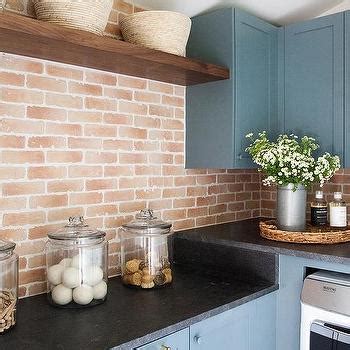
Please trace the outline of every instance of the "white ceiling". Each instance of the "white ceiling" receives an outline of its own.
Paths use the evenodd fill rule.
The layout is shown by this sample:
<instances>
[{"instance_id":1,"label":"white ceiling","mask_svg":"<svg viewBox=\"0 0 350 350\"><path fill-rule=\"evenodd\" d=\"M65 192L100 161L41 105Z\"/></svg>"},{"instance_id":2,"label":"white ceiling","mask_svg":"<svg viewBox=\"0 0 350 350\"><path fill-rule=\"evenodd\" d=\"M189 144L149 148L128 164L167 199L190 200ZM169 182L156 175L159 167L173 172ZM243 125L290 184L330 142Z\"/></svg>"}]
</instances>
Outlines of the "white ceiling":
<instances>
[{"instance_id":1,"label":"white ceiling","mask_svg":"<svg viewBox=\"0 0 350 350\"><path fill-rule=\"evenodd\" d=\"M316 17L323 13L328 11L348 0L134 0L134 3L146 9L163 10L170 10L185 13L191 17L214 9L223 7L234 6L247 11L274 24L286 24Z\"/></svg>"}]
</instances>

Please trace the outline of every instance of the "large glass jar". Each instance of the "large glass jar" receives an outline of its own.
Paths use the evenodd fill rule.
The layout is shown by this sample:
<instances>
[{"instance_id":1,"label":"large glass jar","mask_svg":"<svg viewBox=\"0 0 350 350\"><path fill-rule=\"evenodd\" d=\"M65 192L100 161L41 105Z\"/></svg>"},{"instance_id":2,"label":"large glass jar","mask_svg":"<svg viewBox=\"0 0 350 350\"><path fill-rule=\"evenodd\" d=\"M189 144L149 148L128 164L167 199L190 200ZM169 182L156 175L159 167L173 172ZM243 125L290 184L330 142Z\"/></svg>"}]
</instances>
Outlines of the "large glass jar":
<instances>
[{"instance_id":1,"label":"large glass jar","mask_svg":"<svg viewBox=\"0 0 350 350\"><path fill-rule=\"evenodd\" d=\"M14 253L15 243L4 240L0 240L0 334L4 333L13 327L16 323L16 312L18 293L18 256Z\"/></svg>"},{"instance_id":2,"label":"large glass jar","mask_svg":"<svg viewBox=\"0 0 350 350\"><path fill-rule=\"evenodd\" d=\"M52 305L65 308L86 307L102 303L106 299L107 291L108 255L108 243L105 238L106 233L92 228L85 224L83 217L71 217L67 225L55 232L48 235L49 239L46 246L46 256L48 292L48 299Z\"/></svg>"},{"instance_id":3,"label":"large glass jar","mask_svg":"<svg viewBox=\"0 0 350 350\"><path fill-rule=\"evenodd\" d=\"M172 233L171 228L171 224L160 220L154 217L152 209L142 210L137 216L136 214L136 219L127 224L123 225L120 231L121 241L121 250L122 280L124 285L130 286L142 289L150 289L169 285L172 281L172 271L169 259L168 242L168 236Z\"/></svg>"}]
</instances>

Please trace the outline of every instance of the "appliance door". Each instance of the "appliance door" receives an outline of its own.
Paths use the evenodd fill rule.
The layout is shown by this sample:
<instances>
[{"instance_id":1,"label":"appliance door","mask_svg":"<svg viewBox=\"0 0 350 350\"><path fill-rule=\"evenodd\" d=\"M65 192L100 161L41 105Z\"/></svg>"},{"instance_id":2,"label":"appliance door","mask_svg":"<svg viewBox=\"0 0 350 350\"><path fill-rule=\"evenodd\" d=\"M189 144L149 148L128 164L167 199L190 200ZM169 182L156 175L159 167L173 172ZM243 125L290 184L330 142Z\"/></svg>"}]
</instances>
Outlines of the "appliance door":
<instances>
[{"instance_id":1,"label":"appliance door","mask_svg":"<svg viewBox=\"0 0 350 350\"><path fill-rule=\"evenodd\" d=\"M310 342L310 350L350 350L350 328L344 328L344 327L322 322L315 322L311 325Z\"/></svg>"}]
</instances>

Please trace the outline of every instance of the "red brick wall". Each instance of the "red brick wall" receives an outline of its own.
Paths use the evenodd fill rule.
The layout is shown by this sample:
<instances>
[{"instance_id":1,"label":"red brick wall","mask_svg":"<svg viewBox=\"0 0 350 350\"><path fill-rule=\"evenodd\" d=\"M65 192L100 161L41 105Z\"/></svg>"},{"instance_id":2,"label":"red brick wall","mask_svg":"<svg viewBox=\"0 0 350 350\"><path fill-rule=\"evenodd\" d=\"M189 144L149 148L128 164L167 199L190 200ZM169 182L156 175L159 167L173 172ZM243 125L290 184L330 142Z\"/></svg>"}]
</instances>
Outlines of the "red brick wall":
<instances>
[{"instance_id":1,"label":"red brick wall","mask_svg":"<svg viewBox=\"0 0 350 350\"><path fill-rule=\"evenodd\" d=\"M0 202L1 237L17 241L16 251L20 256L20 295L32 295L45 290L44 258L43 251L47 233L63 225L70 215L84 215L91 225L106 230L111 243L110 274L117 274L119 265L119 240L116 231L121 224L132 219L136 211L148 206L153 208L158 216L173 223L176 230L252 217L260 215L260 186L259 175L254 171L232 171L212 169L198 170L184 170L184 97L185 91L183 87L87 69L0 53L0 186L2 195Z\"/></svg>"}]
</instances>

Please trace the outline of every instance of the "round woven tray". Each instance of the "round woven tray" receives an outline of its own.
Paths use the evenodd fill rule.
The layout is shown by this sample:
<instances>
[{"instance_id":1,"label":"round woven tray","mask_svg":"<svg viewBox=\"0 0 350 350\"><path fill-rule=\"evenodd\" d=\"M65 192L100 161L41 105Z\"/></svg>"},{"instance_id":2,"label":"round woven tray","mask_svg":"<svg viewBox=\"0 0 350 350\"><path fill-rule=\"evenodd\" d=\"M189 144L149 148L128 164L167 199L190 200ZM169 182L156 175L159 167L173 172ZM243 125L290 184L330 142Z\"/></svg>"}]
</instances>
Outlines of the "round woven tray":
<instances>
[{"instance_id":1,"label":"round woven tray","mask_svg":"<svg viewBox=\"0 0 350 350\"><path fill-rule=\"evenodd\" d=\"M277 227L276 221L272 220L267 221L261 221L259 225L260 231L261 236L267 239L277 241L293 243L310 244L332 244L350 242L350 227L345 228L347 229L341 230L331 229L330 227L318 228L312 226L308 224L305 232L292 232L280 230Z\"/></svg>"}]
</instances>

